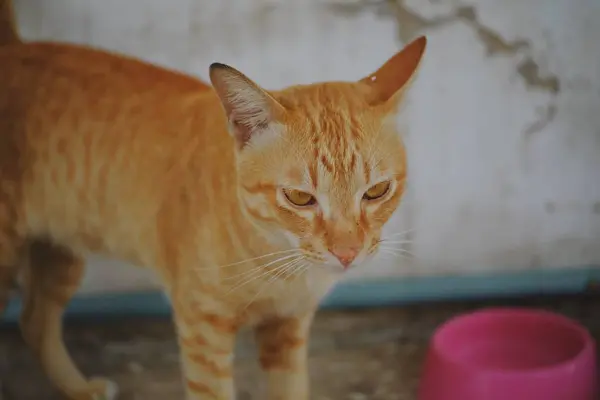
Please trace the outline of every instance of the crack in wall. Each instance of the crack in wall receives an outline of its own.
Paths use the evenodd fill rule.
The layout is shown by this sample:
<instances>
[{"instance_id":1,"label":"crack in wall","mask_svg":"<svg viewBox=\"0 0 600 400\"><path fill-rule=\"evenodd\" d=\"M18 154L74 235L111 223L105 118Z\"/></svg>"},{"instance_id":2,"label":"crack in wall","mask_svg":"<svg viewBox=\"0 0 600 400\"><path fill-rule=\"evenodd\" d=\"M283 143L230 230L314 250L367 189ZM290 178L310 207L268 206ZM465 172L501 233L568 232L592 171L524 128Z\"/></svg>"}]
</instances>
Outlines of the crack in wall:
<instances>
[{"instance_id":1,"label":"crack in wall","mask_svg":"<svg viewBox=\"0 0 600 400\"><path fill-rule=\"evenodd\" d=\"M428 19L411 10L406 4L406 0L386 0L398 26L398 34L401 41L405 43L411 40L421 32L427 29L433 29L457 21L462 21L474 30L479 40L485 46L487 56L492 57L498 55L513 55L531 50L531 43L527 40L522 39L513 41L506 41L496 32L480 22L475 7L471 6L458 7L454 13L440 17ZM560 92L561 87L559 77L552 74L545 76L541 76L539 64L533 59L531 55L527 54L525 59L517 66L516 71L523 80L528 88L537 89L556 94Z\"/></svg>"},{"instance_id":2,"label":"crack in wall","mask_svg":"<svg viewBox=\"0 0 600 400\"><path fill-rule=\"evenodd\" d=\"M469 24L475 31L480 40L486 48L486 52L488 56L493 56L499 54L506 54L510 55L515 54L522 49L530 49L530 43L525 40L517 40L513 42L507 42L497 33L492 30L488 27L480 23L477 16L475 8L472 6L466 6L464 7L459 7L456 12L456 17L461 19Z\"/></svg>"},{"instance_id":3,"label":"crack in wall","mask_svg":"<svg viewBox=\"0 0 600 400\"><path fill-rule=\"evenodd\" d=\"M472 28L480 41L485 46L487 57L493 57L499 55L514 55L525 52L525 58L517 65L516 72L522 79L528 88L542 90L556 95L561 89L561 83L557 75L551 74L544 76L540 73L540 66L528 52L531 50L531 43L527 40L523 39L508 41L496 32L481 22L478 17L476 8L472 6L460 6L454 12L447 15L435 18L426 18L414 11L406 5L406 0L366 0L344 1L337 0L325 3L324 6L333 13L347 17L353 17L368 10L382 17L392 17L397 25L399 39L404 43L411 41L420 33L428 29L434 29L458 21L462 21Z\"/></svg>"},{"instance_id":4,"label":"crack in wall","mask_svg":"<svg viewBox=\"0 0 600 400\"><path fill-rule=\"evenodd\" d=\"M552 74L544 76L540 72L540 67L531 54L532 44L529 40L519 39L512 41L507 41L498 33L481 22L474 6L460 6L447 15L427 19L406 5L406 0L358 0L351 2L335 2L328 5L329 9L335 13L347 16L354 16L364 12L368 9L383 18L391 16L396 23L398 36L402 43L407 43L426 30L432 30L456 22L461 21L471 28L485 48L486 57L494 57L499 55L523 57L514 70L520 77L527 88L531 90L540 90L555 95L561 91L561 83L558 76ZM557 113L557 107L553 100L537 112L537 118L528 126L524 128L523 135L524 140L529 141L534 134L544 130L554 119Z\"/></svg>"},{"instance_id":5,"label":"crack in wall","mask_svg":"<svg viewBox=\"0 0 600 400\"><path fill-rule=\"evenodd\" d=\"M525 139L529 138L534 134L541 131L547 127L554 119L557 112L557 108L555 104L549 104L548 106L538 111L539 117L536 121L532 123L523 131L523 135Z\"/></svg>"},{"instance_id":6,"label":"crack in wall","mask_svg":"<svg viewBox=\"0 0 600 400\"><path fill-rule=\"evenodd\" d=\"M488 56L493 56L499 54L516 54L521 50L531 50L531 43L526 40L517 40L512 42L508 42L488 27L480 23L477 16L475 8L471 6L461 7L457 9L456 16L461 18L468 23L476 32L480 40L486 48ZM529 55L518 65L516 72L521 76L528 88L539 89L555 94L560 92L560 81L556 75L551 75L544 77L540 74L540 68L538 63Z\"/></svg>"},{"instance_id":7,"label":"crack in wall","mask_svg":"<svg viewBox=\"0 0 600 400\"><path fill-rule=\"evenodd\" d=\"M526 84L529 88L535 88L544 90L554 94L559 93L561 88L559 78L555 75L550 75L543 77L540 73L540 66L530 57L528 57L520 63L517 68L517 71L524 80Z\"/></svg>"},{"instance_id":8,"label":"crack in wall","mask_svg":"<svg viewBox=\"0 0 600 400\"><path fill-rule=\"evenodd\" d=\"M337 14L349 17L353 17L362 13L367 9L372 9L374 8L377 14L382 14L386 13L382 9L385 4L385 1L379 0L356 0L354 1L342 0L328 2L322 6Z\"/></svg>"},{"instance_id":9,"label":"crack in wall","mask_svg":"<svg viewBox=\"0 0 600 400\"><path fill-rule=\"evenodd\" d=\"M455 15L450 15L442 17L429 19L425 18L407 7L404 0L386 0L394 16L397 23L399 39L406 43L413 39L421 32L426 29L436 28L452 22L456 20Z\"/></svg>"}]
</instances>

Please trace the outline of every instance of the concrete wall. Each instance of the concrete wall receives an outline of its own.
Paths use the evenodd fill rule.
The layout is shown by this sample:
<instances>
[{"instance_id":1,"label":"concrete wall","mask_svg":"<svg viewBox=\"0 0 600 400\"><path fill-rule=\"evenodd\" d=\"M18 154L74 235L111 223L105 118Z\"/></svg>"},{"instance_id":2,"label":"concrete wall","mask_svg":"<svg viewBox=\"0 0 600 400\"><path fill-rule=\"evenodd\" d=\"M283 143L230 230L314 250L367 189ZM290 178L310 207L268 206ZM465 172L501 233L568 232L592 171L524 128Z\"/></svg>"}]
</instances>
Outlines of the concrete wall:
<instances>
[{"instance_id":1,"label":"concrete wall","mask_svg":"<svg viewBox=\"0 0 600 400\"><path fill-rule=\"evenodd\" d=\"M15 0L22 32L26 38L48 38L95 45L124 52L205 78L211 61L229 62L268 88L331 79L356 79L368 74L415 35L427 34L431 40L429 50L401 123L405 126L411 166L410 186L405 203L389 225L390 233L414 228L411 244L406 248L415 257L381 260L357 273L354 278L432 274L455 274L487 271L563 267L600 264L600 24L600 3L596 0L526 0L507 2L492 0L168 0ZM149 274L106 260L96 260L86 280L86 290L141 288L155 284Z\"/></svg>"}]
</instances>

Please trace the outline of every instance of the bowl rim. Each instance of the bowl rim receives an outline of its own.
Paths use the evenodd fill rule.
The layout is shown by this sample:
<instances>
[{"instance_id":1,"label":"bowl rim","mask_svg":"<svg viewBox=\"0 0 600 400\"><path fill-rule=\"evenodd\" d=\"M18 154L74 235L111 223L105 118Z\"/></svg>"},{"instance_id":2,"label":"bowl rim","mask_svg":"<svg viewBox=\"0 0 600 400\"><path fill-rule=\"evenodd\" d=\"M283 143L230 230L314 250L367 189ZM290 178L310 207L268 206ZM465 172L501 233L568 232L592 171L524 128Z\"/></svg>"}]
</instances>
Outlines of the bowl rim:
<instances>
[{"instance_id":1,"label":"bowl rim","mask_svg":"<svg viewBox=\"0 0 600 400\"><path fill-rule=\"evenodd\" d=\"M433 335L431 347L436 354L444 360L464 369L477 369L481 372L488 374L503 375L532 375L554 373L567 368L587 357L592 357L595 363L595 352L596 344L594 339L586 328L576 321L561 314L543 309L524 307L487 307L473 311L459 314L449 319L437 328ZM545 366L522 369L494 368L475 366L451 356L444 350L440 343L447 330L451 327L485 315L521 316L531 316L559 323L563 326L573 330L582 340L582 347L575 355L558 363Z\"/></svg>"}]
</instances>

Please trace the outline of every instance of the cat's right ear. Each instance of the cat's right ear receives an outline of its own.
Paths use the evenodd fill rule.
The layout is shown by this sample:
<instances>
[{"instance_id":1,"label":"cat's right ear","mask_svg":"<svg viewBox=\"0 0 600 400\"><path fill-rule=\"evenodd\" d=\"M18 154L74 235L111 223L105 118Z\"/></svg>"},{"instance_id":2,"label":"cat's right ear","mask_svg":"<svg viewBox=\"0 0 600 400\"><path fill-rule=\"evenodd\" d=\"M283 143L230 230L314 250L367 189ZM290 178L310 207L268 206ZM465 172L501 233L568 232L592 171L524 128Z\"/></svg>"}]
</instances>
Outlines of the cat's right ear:
<instances>
[{"instance_id":1,"label":"cat's right ear","mask_svg":"<svg viewBox=\"0 0 600 400\"><path fill-rule=\"evenodd\" d=\"M222 103L230 124L230 130L236 141L238 149L242 149L257 135L266 133L282 118L285 111L284 107L266 91L260 87L240 72L233 68L224 64L214 63L210 67L210 79L213 86Z\"/></svg>"},{"instance_id":2,"label":"cat's right ear","mask_svg":"<svg viewBox=\"0 0 600 400\"><path fill-rule=\"evenodd\" d=\"M403 95L410 86L415 77L423 57L427 44L427 40L425 36L421 36L407 45L400 51L383 64L378 70L360 81L370 87L371 103L375 105L384 104L396 104L402 99Z\"/></svg>"}]
</instances>

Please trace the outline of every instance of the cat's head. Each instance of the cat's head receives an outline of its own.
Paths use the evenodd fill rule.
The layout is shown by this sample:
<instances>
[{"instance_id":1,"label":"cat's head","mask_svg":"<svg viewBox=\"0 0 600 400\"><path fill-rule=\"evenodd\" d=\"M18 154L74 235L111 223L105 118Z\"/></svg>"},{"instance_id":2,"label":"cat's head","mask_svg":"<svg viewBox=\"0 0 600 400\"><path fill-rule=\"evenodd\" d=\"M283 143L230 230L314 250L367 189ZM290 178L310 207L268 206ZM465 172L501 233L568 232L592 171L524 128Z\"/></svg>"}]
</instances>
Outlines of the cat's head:
<instances>
[{"instance_id":1,"label":"cat's head","mask_svg":"<svg viewBox=\"0 0 600 400\"><path fill-rule=\"evenodd\" d=\"M237 70L222 64L212 64L210 71L211 81L224 107L235 142L239 176L239 198L246 215L266 232L287 240L294 247L302 249L306 257L315 264L329 266L340 271L361 262L368 256L377 251L382 228L396 209L404 192L406 176L406 158L403 144L395 125L396 112L417 70L426 46L426 39L421 37L408 45L372 74L356 82L331 82L292 87L281 91L267 92Z\"/></svg>"}]
</instances>

